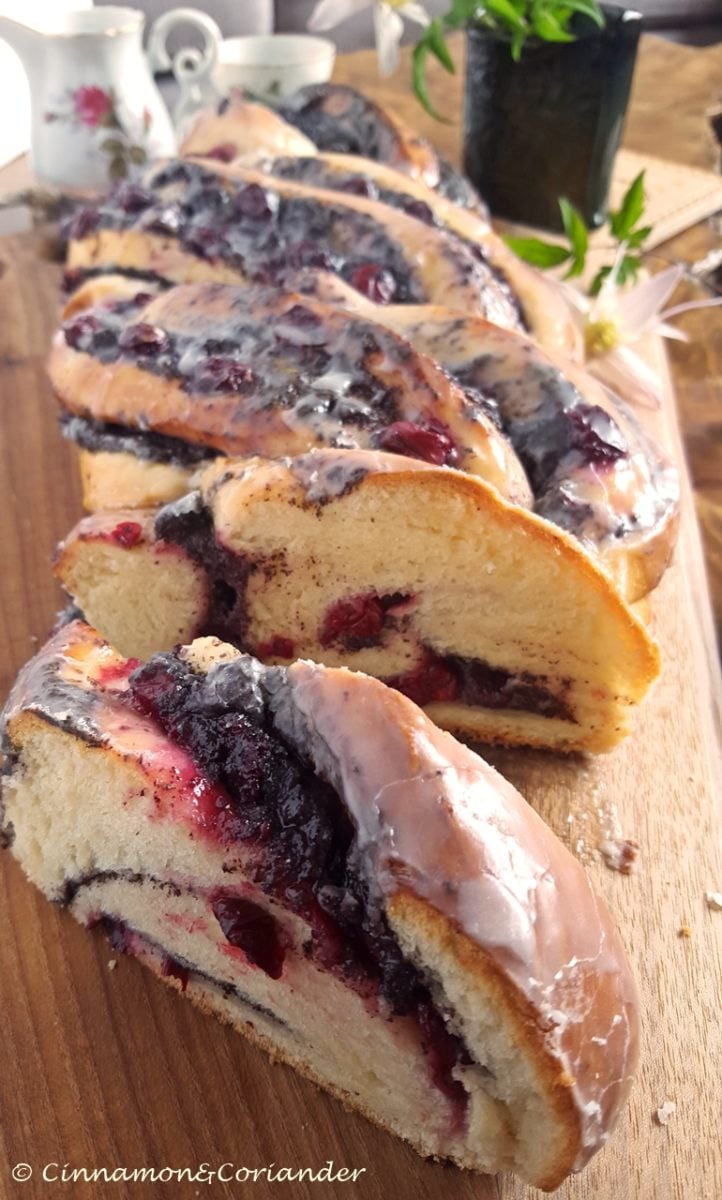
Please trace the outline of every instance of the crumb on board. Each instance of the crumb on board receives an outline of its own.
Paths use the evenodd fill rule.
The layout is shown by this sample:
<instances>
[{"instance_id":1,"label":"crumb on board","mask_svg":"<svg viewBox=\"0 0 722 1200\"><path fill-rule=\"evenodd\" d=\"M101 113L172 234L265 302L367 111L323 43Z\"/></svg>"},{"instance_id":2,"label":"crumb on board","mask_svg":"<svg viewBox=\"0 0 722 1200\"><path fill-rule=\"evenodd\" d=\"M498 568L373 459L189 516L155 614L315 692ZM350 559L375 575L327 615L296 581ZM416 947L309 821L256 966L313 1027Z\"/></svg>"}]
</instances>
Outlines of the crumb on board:
<instances>
[{"instance_id":1,"label":"crumb on board","mask_svg":"<svg viewBox=\"0 0 722 1200\"><path fill-rule=\"evenodd\" d=\"M115 969L117 965L117 959L109 959L107 965L109 970L111 971Z\"/></svg>"},{"instance_id":2,"label":"crumb on board","mask_svg":"<svg viewBox=\"0 0 722 1200\"><path fill-rule=\"evenodd\" d=\"M708 891L705 894L706 903L709 909L715 911L722 911L722 892Z\"/></svg>"},{"instance_id":3,"label":"crumb on board","mask_svg":"<svg viewBox=\"0 0 722 1200\"><path fill-rule=\"evenodd\" d=\"M688 924L684 923L679 928L677 932L680 938L690 938L692 933L691 928Z\"/></svg>"},{"instance_id":4,"label":"crumb on board","mask_svg":"<svg viewBox=\"0 0 722 1200\"><path fill-rule=\"evenodd\" d=\"M657 1123L661 1126L666 1126L671 1118L676 1112L677 1106L673 1101L665 1099L661 1105L656 1110L655 1115Z\"/></svg>"},{"instance_id":5,"label":"crumb on board","mask_svg":"<svg viewBox=\"0 0 722 1200\"><path fill-rule=\"evenodd\" d=\"M620 838L606 838L599 845L599 850L607 867L624 874L631 874L636 868L639 851L639 845L635 840Z\"/></svg>"}]
</instances>

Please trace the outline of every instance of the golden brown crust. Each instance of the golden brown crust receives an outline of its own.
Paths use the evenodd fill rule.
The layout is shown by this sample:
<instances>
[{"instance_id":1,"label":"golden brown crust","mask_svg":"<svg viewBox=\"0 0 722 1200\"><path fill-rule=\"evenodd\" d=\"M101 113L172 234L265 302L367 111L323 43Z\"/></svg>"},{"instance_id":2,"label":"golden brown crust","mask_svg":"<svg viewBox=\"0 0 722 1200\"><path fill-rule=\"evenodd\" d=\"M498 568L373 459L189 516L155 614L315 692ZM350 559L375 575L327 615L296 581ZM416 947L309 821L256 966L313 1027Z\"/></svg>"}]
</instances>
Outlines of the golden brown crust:
<instances>
[{"instance_id":1,"label":"golden brown crust","mask_svg":"<svg viewBox=\"0 0 722 1200\"><path fill-rule=\"evenodd\" d=\"M546 1043L546 1031L533 1004L510 980L490 954L472 941L457 927L431 906L406 889L402 889L389 901L389 914L394 924L423 928L426 937L435 944L439 957L452 961L478 985L485 999L492 995L498 1010L503 1011L518 1044L523 1045L526 1056L534 1065L539 1085L565 1133L562 1146L557 1152L553 1168L535 1185L544 1191L554 1191L572 1171L582 1150L582 1138L578 1108L572 1089L573 1077L560 1067L559 1059L550 1052ZM604 1027L603 1021L589 1022L594 1029Z\"/></svg>"}]
</instances>

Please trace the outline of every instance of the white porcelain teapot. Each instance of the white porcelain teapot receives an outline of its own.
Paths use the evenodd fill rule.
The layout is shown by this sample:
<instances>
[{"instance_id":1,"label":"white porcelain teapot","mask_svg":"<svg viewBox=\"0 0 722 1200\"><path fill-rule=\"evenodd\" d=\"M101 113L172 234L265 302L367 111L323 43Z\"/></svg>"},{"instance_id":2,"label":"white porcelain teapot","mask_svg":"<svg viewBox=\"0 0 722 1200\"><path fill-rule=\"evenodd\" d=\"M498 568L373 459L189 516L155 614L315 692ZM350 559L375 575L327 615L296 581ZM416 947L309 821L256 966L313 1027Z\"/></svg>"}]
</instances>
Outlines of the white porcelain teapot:
<instances>
[{"instance_id":1,"label":"white porcelain teapot","mask_svg":"<svg viewBox=\"0 0 722 1200\"><path fill-rule=\"evenodd\" d=\"M33 29L0 15L0 37L9 43L21 59L30 83L32 112L31 133L31 162L35 176L42 182L68 190L91 190L107 188L108 183L132 174L151 159L174 154L177 145L174 129L142 48L144 17L140 11L124 7L103 7L58 14L48 30ZM153 66L169 66L164 42L174 25L191 25L203 32L204 52L192 52L196 69L206 74L214 65L221 32L209 16L194 9L179 9L164 15L158 37L151 34Z\"/></svg>"}]
</instances>

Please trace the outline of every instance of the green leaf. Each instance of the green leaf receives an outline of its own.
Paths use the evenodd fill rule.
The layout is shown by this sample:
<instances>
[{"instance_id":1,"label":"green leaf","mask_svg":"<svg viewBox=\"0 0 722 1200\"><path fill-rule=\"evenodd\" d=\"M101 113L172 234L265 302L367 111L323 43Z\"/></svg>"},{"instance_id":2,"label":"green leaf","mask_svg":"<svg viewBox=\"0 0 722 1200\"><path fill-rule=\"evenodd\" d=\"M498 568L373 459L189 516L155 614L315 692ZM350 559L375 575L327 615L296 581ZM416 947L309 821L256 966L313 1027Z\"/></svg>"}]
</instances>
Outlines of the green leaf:
<instances>
[{"instance_id":1,"label":"green leaf","mask_svg":"<svg viewBox=\"0 0 722 1200\"><path fill-rule=\"evenodd\" d=\"M123 141L119 139L110 137L103 140L100 144L100 149L109 154L116 155L125 153L125 145Z\"/></svg>"},{"instance_id":2,"label":"green leaf","mask_svg":"<svg viewBox=\"0 0 722 1200\"><path fill-rule=\"evenodd\" d=\"M472 23L483 13L484 5L477 0L454 0L449 11L443 18L443 22L446 27L452 29L462 28Z\"/></svg>"},{"instance_id":3,"label":"green leaf","mask_svg":"<svg viewBox=\"0 0 722 1200\"><path fill-rule=\"evenodd\" d=\"M570 242L573 261L565 277L572 278L581 275L585 267L589 241L589 233L581 214L571 202L562 197L559 202L565 232Z\"/></svg>"},{"instance_id":4,"label":"green leaf","mask_svg":"<svg viewBox=\"0 0 722 1200\"><path fill-rule=\"evenodd\" d=\"M654 226L647 225L632 231L624 240L630 249L639 249L651 234Z\"/></svg>"},{"instance_id":5,"label":"green leaf","mask_svg":"<svg viewBox=\"0 0 722 1200\"><path fill-rule=\"evenodd\" d=\"M643 214L645 207L645 173L643 170L634 180L625 194L619 209L611 214L609 223L612 232L618 240L623 241L628 236Z\"/></svg>"},{"instance_id":6,"label":"green leaf","mask_svg":"<svg viewBox=\"0 0 722 1200\"><path fill-rule=\"evenodd\" d=\"M642 257L629 255L623 258L621 264L618 277L620 285L637 280L642 263Z\"/></svg>"},{"instance_id":7,"label":"green leaf","mask_svg":"<svg viewBox=\"0 0 722 1200\"><path fill-rule=\"evenodd\" d=\"M143 147L136 145L131 145L128 150L128 156L131 162L135 165L144 165L147 161L147 155L146 151Z\"/></svg>"},{"instance_id":8,"label":"green leaf","mask_svg":"<svg viewBox=\"0 0 722 1200\"><path fill-rule=\"evenodd\" d=\"M560 22L549 11L544 9L539 5L535 5L531 14L531 26L534 33L543 40L553 42L571 42L575 40L572 34L562 26Z\"/></svg>"},{"instance_id":9,"label":"green leaf","mask_svg":"<svg viewBox=\"0 0 722 1200\"><path fill-rule=\"evenodd\" d=\"M450 74L456 74L456 69L453 59L444 39L443 27L440 20L436 19L431 21L426 30L426 38L430 51Z\"/></svg>"},{"instance_id":10,"label":"green leaf","mask_svg":"<svg viewBox=\"0 0 722 1200\"><path fill-rule=\"evenodd\" d=\"M610 266L601 267L592 280L589 287L589 295L595 297L599 294L606 279L610 274L612 269Z\"/></svg>"},{"instance_id":11,"label":"green leaf","mask_svg":"<svg viewBox=\"0 0 722 1200\"><path fill-rule=\"evenodd\" d=\"M518 31L512 36L511 49L511 55L514 62L519 62L521 58L523 47L527 39L527 35L526 31Z\"/></svg>"},{"instance_id":12,"label":"green leaf","mask_svg":"<svg viewBox=\"0 0 722 1200\"><path fill-rule=\"evenodd\" d=\"M587 16L591 19L601 28L605 26L605 18L603 13L598 4L593 0L565 0L565 7L573 12Z\"/></svg>"},{"instance_id":13,"label":"green leaf","mask_svg":"<svg viewBox=\"0 0 722 1200\"><path fill-rule=\"evenodd\" d=\"M570 249L558 244L546 242L541 239L506 236L504 240L514 253L525 261L542 269L548 269L568 261L572 257Z\"/></svg>"},{"instance_id":14,"label":"green leaf","mask_svg":"<svg viewBox=\"0 0 722 1200\"><path fill-rule=\"evenodd\" d=\"M528 29L526 22L510 0L485 0L484 8L490 13L506 24L507 28L519 32L523 31L527 33Z\"/></svg>"},{"instance_id":15,"label":"green leaf","mask_svg":"<svg viewBox=\"0 0 722 1200\"><path fill-rule=\"evenodd\" d=\"M638 256L625 256L618 265L617 272L617 284L621 287L630 282L636 281L642 264L642 258ZM597 296L606 280L614 269L610 266L604 266L598 271L591 283L589 289L590 296Z\"/></svg>"},{"instance_id":16,"label":"green leaf","mask_svg":"<svg viewBox=\"0 0 722 1200\"><path fill-rule=\"evenodd\" d=\"M416 45L412 54L412 85L414 93L424 109L431 117L441 122L448 124L449 120L435 109L429 97L426 76L426 61L428 54L435 51L424 35Z\"/></svg>"}]
</instances>

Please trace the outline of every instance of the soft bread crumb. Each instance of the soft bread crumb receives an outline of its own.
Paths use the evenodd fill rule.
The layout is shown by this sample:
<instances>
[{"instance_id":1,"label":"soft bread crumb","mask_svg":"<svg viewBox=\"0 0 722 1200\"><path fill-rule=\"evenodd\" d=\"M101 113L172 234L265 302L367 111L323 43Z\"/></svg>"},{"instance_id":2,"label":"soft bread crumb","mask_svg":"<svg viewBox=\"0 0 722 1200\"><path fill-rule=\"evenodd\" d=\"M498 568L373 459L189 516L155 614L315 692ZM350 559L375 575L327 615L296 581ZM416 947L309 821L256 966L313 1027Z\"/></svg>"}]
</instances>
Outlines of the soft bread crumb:
<instances>
[{"instance_id":1,"label":"soft bread crumb","mask_svg":"<svg viewBox=\"0 0 722 1200\"><path fill-rule=\"evenodd\" d=\"M636 868L639 850L639 843L632 839L616 838L607 838L600 843L599 849L606 866L610 869L625 874L631 874Z\"/></svg>"},{"instance_id":2,"label":"soft bread crumb","mask_svg":"<svg viewBox=\"0 0 722 1200\"><path fill-rule=\"evenodd\" d=\"M665 1099L661 1105L657 1109L655 1115L657 1123L661 1126L666 1126L672 1116L676 1113L677 1107L675 1102Z\"/></svg>"},{"instance_id":3,"label":"soft bread crumb","mask_svg":"<svg viewBox=\"0 0 722 1200\"><path fill-rule=\"evenodd\" d=\"M117 959L110 959L107 964L108 970L113 971L117 966Z\"/></svg>"},{"instance_id":4,"label":"soft bread crumb","mask_svg":"<svg viewBox=\"0 0 722 1200\"><path fill-rule=\"evenodd\" d=\"M722 892L707 891L705 894L706 903L709 909L715 911L722 911Z\"/></svg>"}]
</instances>

